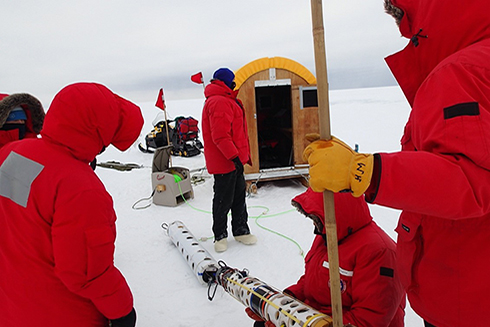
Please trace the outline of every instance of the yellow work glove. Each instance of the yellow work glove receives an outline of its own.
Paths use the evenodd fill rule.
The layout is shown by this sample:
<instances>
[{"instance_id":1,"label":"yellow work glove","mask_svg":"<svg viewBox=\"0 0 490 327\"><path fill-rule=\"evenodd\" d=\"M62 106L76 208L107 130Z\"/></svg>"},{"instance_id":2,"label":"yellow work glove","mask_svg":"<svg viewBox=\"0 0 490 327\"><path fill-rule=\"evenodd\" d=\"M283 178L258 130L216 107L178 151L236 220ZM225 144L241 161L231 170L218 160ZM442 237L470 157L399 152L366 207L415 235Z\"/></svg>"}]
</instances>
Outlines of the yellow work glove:
<instances>
[{"instance_id":1,"label":"yellow work glove","mask_svg":"<svg viewBox=\"0 0 490 327\"><path fill-rule=\"evenodd\" d=\"M321 192L328 190L335 192L345 191L347 190L352 192L353 196L358 197L362 195L369 187L372 175L374 158L372 154L361 154L354 151L346 144L334 137L330 141L324 140L319 140L312 143L304 150L303 157L310 165L309 171L310 177L309 183L311 188L316 192Z\"/></svg>"}]
</instances>

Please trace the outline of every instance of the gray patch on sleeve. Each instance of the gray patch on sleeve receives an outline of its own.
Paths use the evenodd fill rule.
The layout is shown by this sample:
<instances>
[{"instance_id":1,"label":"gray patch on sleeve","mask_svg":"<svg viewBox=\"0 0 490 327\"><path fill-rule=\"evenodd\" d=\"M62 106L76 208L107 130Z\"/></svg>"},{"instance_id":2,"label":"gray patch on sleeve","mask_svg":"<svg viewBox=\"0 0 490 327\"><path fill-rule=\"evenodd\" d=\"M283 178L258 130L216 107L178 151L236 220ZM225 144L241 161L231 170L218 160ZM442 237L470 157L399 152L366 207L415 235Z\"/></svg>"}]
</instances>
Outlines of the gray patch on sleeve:
<instances>
[{"instance_id":1,"label":"gray patch on sleeve","mask_svg":"<svg viewBox=\"0 0 490 327\"><path fill-rule=\"evenodd\" d=\"M34 161L24 157L14 152L11 152L0 167L0 196L2 196L10 199L14 202L24 207L26 207L32 183L40 173L44 167L44 166Z\"/></svg>"}]
</instances>

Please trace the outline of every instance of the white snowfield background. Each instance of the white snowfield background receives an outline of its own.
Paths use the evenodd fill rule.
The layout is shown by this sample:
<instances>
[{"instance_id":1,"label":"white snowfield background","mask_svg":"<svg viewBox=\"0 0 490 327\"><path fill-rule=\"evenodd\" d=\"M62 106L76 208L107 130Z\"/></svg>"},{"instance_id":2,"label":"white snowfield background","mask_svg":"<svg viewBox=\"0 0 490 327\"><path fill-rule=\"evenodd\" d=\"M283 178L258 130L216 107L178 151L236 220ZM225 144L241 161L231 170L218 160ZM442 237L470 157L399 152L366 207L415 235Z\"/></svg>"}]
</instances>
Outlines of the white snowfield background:
<instances>
[{"instance_id":1,"label":"white snowfield background","mask_svg":"<svg viewBox=\"0 0 490 327\"><path fill-rule=\"evenodd\" d=\"M297 179L258 183L258 192L247 197L250 230L259 239L256 245L246 246L234 240L229 227L229 246L227 251L219 254L214 252L211 227L212 217L213 178L205 171L192 171L205 167L204 154L189 158L172 157L172 165L190 169L192 175L203 177L205 181L193 186L194 198L175 207L157 206L149 199L152 191L151 182L152 154L145 154L138 150L137 145L153 127L153 122L163 118L163 112L154 106L159 91L155 89L155 99L145 103L138 103L146 120L139 139L130 149L123 153L111 146L98 157L98 162L117 161L123 163L136 163L143 167L123 172L98 166L96 172L112 196L118 218L115 263L126 278L134 295L134 305L138 316L137 327L173 326L223 326L250 327L254 323L245 313L245 307L219 286L213 300L209 302L207 286L201 285L181 254L161 227L162 223L169 224L177 220L181 220L197 239L208 239L199 243L217 260L223 260L228 266L240 269L248 268L249 274L280 290L296 282L304 272L304 257L310 248L314 236L312 221L293 209L290 202L293 197L305 191L305 187ZM333 135L341 139L351 146L359 145L359 152L369 153L398 151L404 127L409 115L410 108L398 86L330 91L331 130ZM178 100L166 99L168 120L180 116L192 116L200 121L204 98L190 100ZM396 240L395 229L400 211L370 204L371 213L377 224ZM407 302L405 323L410 327L423 326L422 320L412 311Z\"/></svg>"}]
</instances>

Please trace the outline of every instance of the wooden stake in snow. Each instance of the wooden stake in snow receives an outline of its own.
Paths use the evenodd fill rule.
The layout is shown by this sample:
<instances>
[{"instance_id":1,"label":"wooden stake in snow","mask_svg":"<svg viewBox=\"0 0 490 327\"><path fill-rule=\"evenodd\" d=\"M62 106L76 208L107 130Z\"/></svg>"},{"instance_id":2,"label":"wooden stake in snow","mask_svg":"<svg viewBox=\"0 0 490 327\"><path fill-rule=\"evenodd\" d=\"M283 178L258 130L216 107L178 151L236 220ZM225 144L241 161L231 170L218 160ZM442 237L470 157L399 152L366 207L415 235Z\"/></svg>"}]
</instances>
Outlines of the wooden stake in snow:
<instances>
[{"instance_id":1,"label":"wooden stake in snow","mask_svg":"<svg viewBox=\"0 0 490 327\"><path fill-rule=\"evenodd\" d=\"M315 60L315 64L317 79L317 88L319 112L320 136L323 139L331 139L329 103L329 95L327 71L326 55L324 34L322 0L311 0L311 5L313 32ZM339 269L338 242L334 203L334 197L332 191L324 191L323 197L325 212L325 224L327 237L327 241L329 265L330 289L332 308L332 315L334 327L343 327L342 311L341 292Z\"/></svg>"}]
</instances>

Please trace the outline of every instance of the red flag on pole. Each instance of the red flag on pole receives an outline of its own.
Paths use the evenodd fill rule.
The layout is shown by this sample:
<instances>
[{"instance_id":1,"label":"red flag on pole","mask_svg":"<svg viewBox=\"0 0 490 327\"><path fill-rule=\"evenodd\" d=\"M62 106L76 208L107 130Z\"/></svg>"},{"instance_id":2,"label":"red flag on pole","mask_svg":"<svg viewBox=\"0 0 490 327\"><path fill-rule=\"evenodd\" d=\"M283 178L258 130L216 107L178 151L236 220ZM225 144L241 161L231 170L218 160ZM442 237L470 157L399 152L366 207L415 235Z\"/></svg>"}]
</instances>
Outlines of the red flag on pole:
<instances>
[{"instance_id":1,"label":"red flag on pole","mask_svg":"<svg viewBox=\"0 0 490 327\"><path fill-rule=\"evenodd\" d=\"M204 84L202 72L198 72L200 73L197 73L191 76L191 81L197 84Z\"/></svg>"},{"instance_id":2,"label":"red flag on pole","mask_svg":"<svg viewBox=\"0 0 490 327\"><path fill-rule=\"evenodd\" d=\"M163 91L162 87L159 91L158 97L156 102L155 106L163 110L165 110L165 103Z\"/></svg>"}]
</instances>

